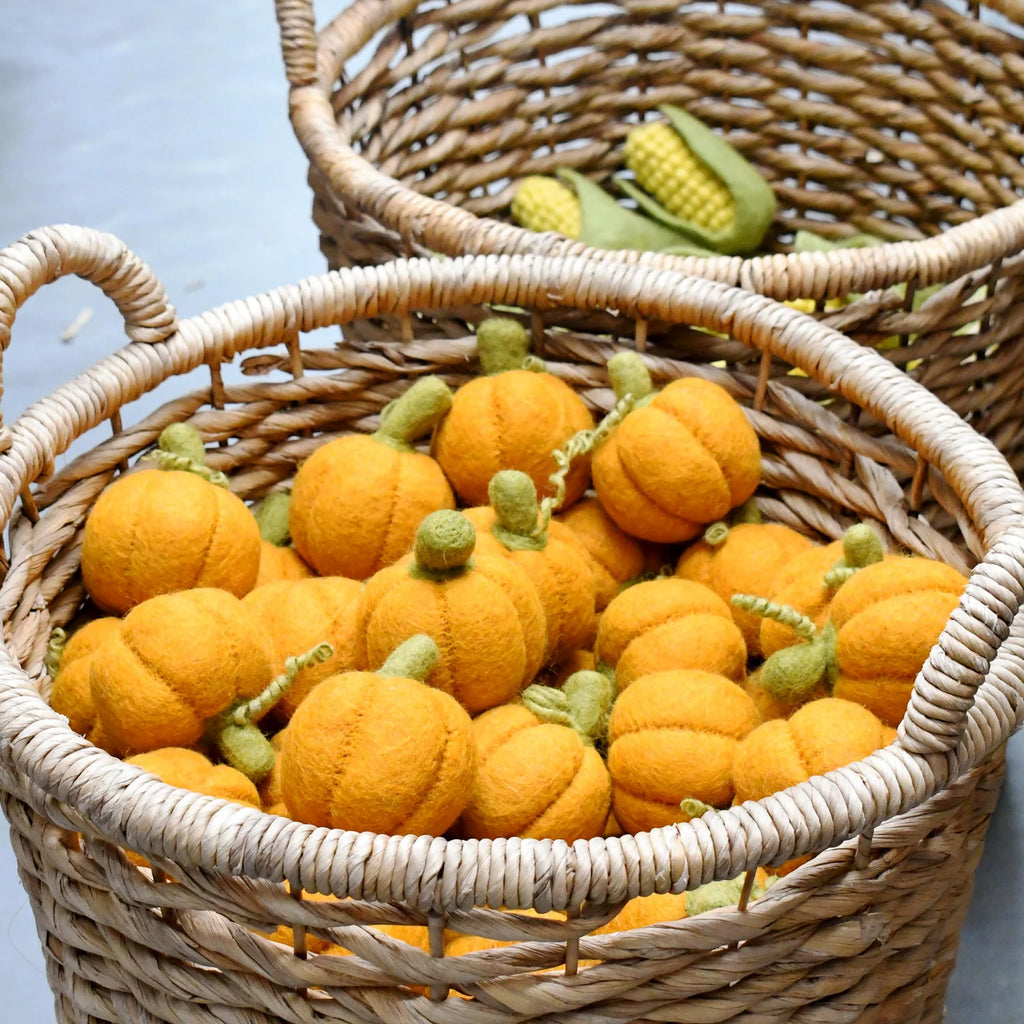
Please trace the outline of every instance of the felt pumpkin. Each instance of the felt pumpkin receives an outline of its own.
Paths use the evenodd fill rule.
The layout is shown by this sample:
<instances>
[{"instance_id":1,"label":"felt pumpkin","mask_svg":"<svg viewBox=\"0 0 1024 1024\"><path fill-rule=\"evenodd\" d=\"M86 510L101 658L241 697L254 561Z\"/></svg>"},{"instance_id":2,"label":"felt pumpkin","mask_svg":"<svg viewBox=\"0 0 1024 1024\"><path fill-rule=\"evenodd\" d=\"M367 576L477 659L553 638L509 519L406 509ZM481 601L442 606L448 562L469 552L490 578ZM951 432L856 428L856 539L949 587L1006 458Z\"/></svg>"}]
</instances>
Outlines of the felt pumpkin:
<instances>
[{"instance_id":1,"label":"felt pumpkin","mask_svg":"<svg viewBox=\"0 0 1024 1024\"><path fill-rule=\"evenodd\" d=\"M731 879L710 882L685 893L686 916L691 917L714 910L737 906L741 898L747 879L745 874ZM752 901L765 894L770 887L778 881L778 876L767 872L763 867L757 867L747 900Z\"/></svg>"},{"instance_id":2,"label":"felt pumpkin","mask_svg":"<svg viewBox=\"0 0 1024 1024\"><path fill-rule=\"evenodd\" d=\"M360 582L344 577L334 576L272 583L253 591L243 599L243 605L262 635L269 653L273 674L284 672L287 659L297 651L304 651L321 641L329 641L335 653L325 661L304 669L270 711L271 720L283 723L288 721L296 708L315 685L327 676L358 668L358 648L356 629L358 606L363 587Z\"/></svg>"},{"instance_id":3,"label":"felt pumpkin","mask_svg":"<svg viewBox=\"0 0 1024 1024\"><path fill-rule=\"evenodd\" d=\"M703 584L715 592L727 603L735 593L769 593L780 572L797 555L813 547L811 540L785 526L771 523L742 522L731 525L715 524L706 531L703 539L687 548L678 561L675 572L677 576ZM760 634L762 619L737 607L732 607L732 616L742 634L750 657L760 657Z\"/></svg>"},{"instance_id":4,"label":"felt pumpkin","mask_svg":"<svg viewBox=\"0 0 1024 1024\"><path fill-rule=\"evenodd\" d=\"M721 387L699 378L677 379L653 395L649 376L638 354L625 352L614 356L608 367L618 399L630 394L638 401L596 449L592 461L593 485L604 508L622 530L643 539L667 544L691 539L699 534L705 525L720 519L752 495L761 477L759 441L738 403Z\"/></svg>"},{"instance_id":5,"label":"felt pumpkin","mask_svg":"<svg viewBox=\"0 0 1024 1024\"><path fill-rule=\"evenodd\" d=\"M288 525L297 552L321 575L339 575L362 580L395 561L410 549L419 523L431 511L454 508L454 496L441 468L430 456L414 450L411 442L430 432L451 404L451 392L438 377L423 377L382 411L380 427L373 435L351 434L325 443L300 465L293 485Z\"/></svg>"},{"instance_id":6,"label":"felt pumpkin","mask_svg":"<svg viewBox=\"0 0 1024 1024\"><path fill-rule=\"evenodd\" d=\"M955 569L931 559L893 556L859 570L839 588L830 605L828 623L821 631L808 619L795 614L793 610L765 603L763 613L788 621L807 642L778 651L762 665L760 683L775 699L786 702L803 701L814 688L824 685L834 696L856 701L872 711L888 726L897 726L904 714L916 677L959 600L967 580Z\"/></svg>"},{"instance_id":7,"label":"felt pumpkin","mask_svg":"<svg viewBox=\"0 0 1024 1024\"><path fill-rule=\"evenodd\" d=\"M471 558L477 537L469 521L457 512L441 511L426 517L417 534L414 553L376 574L367 583L360 601L357 630L361 666L379 664L398 644L419 632L438 637L442 656L428 683L451 695L472 714L511 700L534 678L543 661L546 644L544 613L535 589L522 569L507 558L482 555Z\"/></svg>"},{"instance_id":8,"label":"felt pumpkin","mask_svg":"<svg viewBox=\"0 0 1024 1024\"><path fill-rule=\"evenodd\" d=\"M650 554L638 540L621 530L603 508L597 498L585 498L557 517L559 521L570 529L588 552L595 585L596 610L602 611L626 584L641 576L649 566Z\"/></svg>"},{"instance_id":9,"label":"felt pumpkin","mask_svg":"<svg viewBox=\"0 0 1024 1024\"><path fill-rule=\"evenodd\" d=\"M577 650L561 661L546 667L536 678L536 682L541 685L559 688L574 674L581 671L598 671L596 657L592 651L586 650Z\"/></svg>"},{"instance_id":10,"label":"felt pumpkin","mask_svg":"<svg viewBox=\"0 0 1024 1024\"><path fill-rule=\"evenodd\" d=\"M206 468L202 442L196 429L186 424L174 424L162 431L156 456L158 468L134 471L121 476L103 491L86 519L83 535L81 566L83 582L94 602L105 611L121 615L141 602L154 596L195 588L219 587L239 597L251 590L259 573L260 541L257 523L243 502L228 490L226 477Z\"/></svg>"},{"instance_id":11,"label":"felt pumpkin","mask_svg":"<svg viewBox=\"0 0 1024 1024\"><path fill-rule=\"evenodd\" d=\"M214 764L200 752L187 748L173 747L150 751L128 757L126 763L136 765L170 785L260 809L261 804L260 796L253 782L239 771L225 764Z\"/></svg>"},{"instance_id":12,"label":"felt pumpkin","mask_svg":"<svg viewBox=\"0 0 1024 1024\"><path fill-rule=\"evenodd\" d=\"M477 839L511 837L562 839L568 842L601 836L609 814L611 783L605 764L593 743L605 733L615 685L599 672L582 672L571 677L562 690L532 684L524 691L521 704L509 704L490 709L473 720L476 761L468 802L459 821L462 836Z\"/></svg>"},{"instance_id":13,"label":"felt pumpkin","mask_svg":"<svg viewBox=\"0 0 1024 1024\"><path fill-rule=\"evenodd\" d=\"M566 658L575 651L593 642L595 628L595 596L590 559L582 545L568 528L553 520L544 525L541 521L535 486L529 476L516 470L502 470L495 475L489 486L490 505L463 510L463 514L476 530L476 556L507 557L522 569L536 590L545 616L547 640L544 657L546 663Z\"/></svg>"},{"instance_id":14,"label":"felt pumpkin","mask_svg":"<svg viewBox=\"0 0 1024 1024\"><path fill-rule=\"evenodd\" d=\"M726 677L696 670L670 670L651 674L637 680L618 696L609 721L608 768L612 778L612 806L617 820L630 832L641 832L689 819L693 814L680 808L684 799L716 807L728 806L733 797L732 762L738 743L760 723L754 701L737 685Z\"/></svg>"},{"instance_id":15,"label":"felt pumpkin","mask_svg":"<svg viewBox=\"0 0 1024 1024\"><path fill-rule=\"evenodd\" d=\"M264 641L239 600L223 590L204 588L155 597L136 606L121 622L121 629L96 651L90 669L90 690L106 749L116 754L134 754L162 748L192 746L204 739L216 745L228 762L252 778L262 778L273 764L273 751L254 723L294 677L294 670L274 680ZM327 646L293 661L293 670L331 653Z\"/></svg>"},{"instance_id":16,"label":"felt pumpkin","mask_svg":"<svg viewBox=\"0 0 1024 1024\"><path fill-rule=\"evenodd\" d=\"M101 736L97 733L96 712L90 690L89 677L92 660L100 646L120 631L122 621L115 617L103 617L88 622L80 628L65 642L63 630L54 631L48 656L48 663L53 679L49 702L53 710L67 717L70 728L98 745L102 745Z\"/></svg>"},{"instance_id":17,"label":"felt pumpkin","mask_svg":"<svg viewBox=\"0 0 1024 1024\"><path fill-rule=\"evenodd\" d=\"M654 924L683 919L687 916L686 900L688 893L664 893L639 897L629 900L620 912L613 919L590 934L601 935L636 929Z\"/></svg>"},{"instance_id":18,"label":"felt pumpkin","mask_svg":"<svg viewBox=\"0 0 1024 1024\"><path fill-rule=\"evenodd\" d=\"M796 702L787 702L776 699L762 687L760 679L762 670L758 668L749 674L741 685L746 693L752 698L758 711L761 721L767 721L780 718L784 719L789 717L792 713L808 701L829 695L824 685L820 685L808 694L806 700L802 699Z\"/></svg>"},{"instance_id":19,"label":"felt pumpkin","mask_svg":"<svg viewBox=\"0 0 1024 1024\"><path fill-rule=\"evenodd\" d=\"M284 803L281 791L281 751L288 726L286 726L274 734L270 739L270 744L274 754L274 763L270 770L259 783L258 789L262 809L267 813L285 817L290 816Z\"/></svg>"},{"instance_id":20,"label":"felt pumpkin","mask_svg":"<svg viewBox=\"0 0 1024 1024\"><path fill-rule=\"evenodd\" d=\"M719 673L737 681L744 677L747 657L745 645L727 604L711 590L701 584L678 578L660 578L636 584L622 591L605 609L598 626L595 651L600 662L614 669L619 690L623 690L639 677L661 669L690 668Z\"/></svg>"},{"instance_id":21,"label":"felt pumpkin","mask_svg":"<svg viewBox=\"0 0 1024 1024\"><path fill-rule=\"evenodd\" d=\"M553 453L579 432L592 429L595 423L583 400L566 383L544 370L540 360L532 360L529 369L523 368L528 348L527 333L517 321L497 317L482 321L477 332L477 345L483 374L458 388L450 410L435 435L432 451L464 505L477 506L486 504L489 482L500 469L517 469L529 475L541 497L555 497L557 489L548 479L559 469ZM567 508L581 496L589 483L589 459L581 455L569 468L560 507Z\"/></svg>"},{"instance_id":22,"label":"felt pumpkin","mask_svg":"<svg viewBox=\"0 0 1024 1024\"><path fill-rule=\"evenodd\" d=\"M422 683L439 658L438 646L426 636L414 636L397 648L377 672L351 672L333 676L319 683L294 713L282 744L280 772L281 790L288 813L296 820L328 827L393 834L441 835L455 822L467 802L474 766L474 750L469 716L450 695Z\"/></svg>"},{"instance_id":23,"label":"felt pumpkin","mask_svg":"<svg viewBox=\"0 0 1024 1024\"><path fill-rule=\"evenodd\" d=\"M259 527L261 542L259 569L254 589L279 581L304 579L313 576L313 571L303 560L296 550L290 546L289 523L290 493L274 492L262 500L253 512Z\"/></svg>"}]
</instances>

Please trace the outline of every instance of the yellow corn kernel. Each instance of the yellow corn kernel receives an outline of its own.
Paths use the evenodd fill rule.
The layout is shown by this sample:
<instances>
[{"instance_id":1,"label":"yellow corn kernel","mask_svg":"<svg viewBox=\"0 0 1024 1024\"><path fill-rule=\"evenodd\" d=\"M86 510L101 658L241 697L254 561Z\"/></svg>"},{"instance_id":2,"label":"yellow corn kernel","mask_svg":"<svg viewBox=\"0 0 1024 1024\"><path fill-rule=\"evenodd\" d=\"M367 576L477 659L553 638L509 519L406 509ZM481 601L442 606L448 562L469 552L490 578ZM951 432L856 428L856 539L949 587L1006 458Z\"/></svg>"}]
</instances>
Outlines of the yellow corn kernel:
<instances>
[{"instance_id":1,"label":"yellow corn kernel","mask_svg":"<svg viewBox=\"0 0 1024 1024\"><path fill-rule=\"evenodd\" d=\"M628 133L624 146L625 163L636 177L638 184L676 217L695 224L712 233L724 232L735 223L735 203L727 188L708 166L698 159L677 132L663 121L639 126Z\"/></svg>"},{"instance_id":2,"label":"yellow corn kernel","mask_svg":"<svg viewBox=\"0 0 1024 1024\"><path fill-rule=\"evenodd\" d=\"M511 210L513 219L524 228L538 232L553 231L571 238L577 238L581 230L581 214L579 201L571 189L554 178L535 175L526 177L519 186L512 202Z\"/></svg>"}]
</instances>

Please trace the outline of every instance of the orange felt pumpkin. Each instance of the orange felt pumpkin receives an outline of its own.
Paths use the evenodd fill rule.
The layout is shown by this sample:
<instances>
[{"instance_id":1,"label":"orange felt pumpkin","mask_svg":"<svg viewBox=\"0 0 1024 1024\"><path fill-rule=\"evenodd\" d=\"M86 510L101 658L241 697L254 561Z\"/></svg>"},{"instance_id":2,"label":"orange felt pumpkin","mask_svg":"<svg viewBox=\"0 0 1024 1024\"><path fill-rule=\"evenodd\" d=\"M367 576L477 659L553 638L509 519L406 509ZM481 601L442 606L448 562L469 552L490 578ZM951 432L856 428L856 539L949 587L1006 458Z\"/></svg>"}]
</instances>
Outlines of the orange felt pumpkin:
<instances>
[{"instance_id":1,"label":"orange felt pumpkin","mask_svg":"<svg viewBox=\"0 0 1024 1024\"><path fill-rule=\"evenodd\" d=\"M259 809L261 805L259 794L253 782L242 773L227 765L214 763L197 751L186 748L163 748L131 756L125 762L144 769L170 785Z\"/></svg>"},{"instance_id":2,"label":"orange felt pumpkin","mask_svg":"<svg viewBox=\"0 0 1024 1024\"><path fill-rule=\"evenodd\" d=\"M451 409L437 430L432 451L464 505L485 505L490 481L500 469L517 469L529 475L541 497L555 497L556 489L548 479L559 468L552 454L576 433L593 428L593 418L581 398L563 381L539 368L522 369L528 346L526 331L514 320L494 317L479 324L477 339L483 375L458 388ZM589 481L588 458L579 457L568 470L562 507L568 507L582 495Z\"/></svg>"},{"instance_id":3,"label":"orange felt pumpkin","mask_svg":"<svg viewBox=\"0 0 1024 1024\"><path fill-rule=\"evenodd\" d=\"M470 718L452 697L421 682L438 660L438 646L422 635L410 638L393 653L378 672L351 672L329 677L315 688L292 716L281 746L280 787L286 808L293 819L327 827L392 834L442 835L455 822L467 802L475 762Z\"/></svg>"},{"instance_id":4,"label":"orange felt pumpkin","mask_svg":"<svg viewBox=\"0 0 1024 1024\"><path fill-rule=\"evenodd\" d=\"M599 662L614 668L620 691L642 675L669 668L692 668L721 674L738 681L745 676L746 650L741 633L733 621L728 605L707 587L691 581L670 577L641 582L625 589L611 602L602 614L598 628L595 649Z\"/></svg>"},{"instance_id":5,"label":"orange felt pumpkin","mask_svg":"<svg viewBox=\"0 0 1024 1024\"><path fill-rule=\"evenodd\" d=\"M449 407L452 393L438 377L422 377L399 398L384 409L379 430L373 435L353 434L338 438L317 449L299 468L293 485L288 527L299 554L321 575L339 575L362 580L397 560L411 548L417 526L426 514L439 509L454 508L454 497L440 467L430 456L416 451L410 442L429 432Z\"/></svg>"},{"instance_id":6,"label":"orange felt pumpkin","mask_svg":"<svg viewBox=\"0 0 1024 1024\"><path fill-rule=\"evenodd\" d=\"M593 482L601 503L620 528L642 539L669 544L697 537L704 525L723 518L728 511L751 497L761 477L759 439L738 404L723 388L699 378L678 378L652 397L649 376L637 353L619 353L608 366L618 398L631 394L639 400L595 451L592 461Z\"/></svg>"},{"instance_id":7,"label":"orange felt pumpkin","mask_svg":"<svg viewBox=\"0 0 1024 1024\"><path fill-rule=\"evenodd\" d=\"M53 681L49 702L52 709L67 717L70 728L101 747L102 739L97 731L96 712L89 685L90 668L94 655L103 643L120 632L121 622L117 617L102 617L86 623L64 642L64 632L55 630L48 651L48 661Z\"/></svg>"},{"instance_id":8,"label":"orange felt pumpkin","mask_svg":"<svg viewBox=\"0 0 1024 1024\"><path fill-rule=\"evenodd\" d=\"M536 590L545 615L547 641L544 657L546 663L562 659L593 641L595 628L595 595L590 560L584 548L569 529L554 520L542 525L535 486L529 476L516 470L503 470L496 474L489 487L491 505L464 510L463 514L476 530L476 555L507 557L522 569Z\"/></svg>"},{"instance_id":9,"label":"orange felt pumpkin","mask_svg":"<svg viewBox=\"0 0 1024 1024\"><path fill-rule=\"evenodd\" d=\"M157 468L134 471L118 478L101 494L85 521L80 565L84 583L94 602L105 611L122 614L150 597L194 588L219 587L239 597L251 590L257 578L260 556L260 538L257 524L244 503L227 489L227 478L206 468L202 442L196 429L186 424L173 424L160 434Z\"/></svg>"},{"instance_id":10,"label":"orange felt pumpkin","mask_svg":"<svg viewBox=\"0 0 1024 1024\"><path fill-rule=\"evenodd\" d=\"M544 613L536 591L521 568L507 558L481 555L471 558L477 536L470 522L458 512L440 511L425 518L417 534L415 552L369 579L360 600L357 630L360 646L359 661L363 667L381 662L394 647L418 632L438 637L442 658L427 682L450 694L472 714L513 699L535 676L543 661L546 642Z\"/></svg>"},{"instance_id":11,"label":"orange felt pumpkin","mask_svg":"<svg viewBox=\"0 0 1024 1024\"><path fill-rule=\"evenodd\" d=\"M313 576L313 571L289 543L290 538L288 524L291 496L283 492L275 492L263 499L253 512L259 527L261 540L261 551L259 569L254 589L279 581L304 579Z\"/></svg>"},{"instance_id":12,"label":"orange felt pumpkin","mask_svg":"<svg viewBox=\"0 0 1024 1024\"><path fill-rule=\"evenodd\" d=\"M619 823L630 832L645 831L689 819L691 814L681 809L681 801L697 801L716 807L728 806L733 796L732 761L738 743L760 722L753 701L737 684L722 676L695 670L676 670L653 673L637 680L617 698L609 723L608 767L612 778L612 808Z\"/></svg>"}]
</instances>

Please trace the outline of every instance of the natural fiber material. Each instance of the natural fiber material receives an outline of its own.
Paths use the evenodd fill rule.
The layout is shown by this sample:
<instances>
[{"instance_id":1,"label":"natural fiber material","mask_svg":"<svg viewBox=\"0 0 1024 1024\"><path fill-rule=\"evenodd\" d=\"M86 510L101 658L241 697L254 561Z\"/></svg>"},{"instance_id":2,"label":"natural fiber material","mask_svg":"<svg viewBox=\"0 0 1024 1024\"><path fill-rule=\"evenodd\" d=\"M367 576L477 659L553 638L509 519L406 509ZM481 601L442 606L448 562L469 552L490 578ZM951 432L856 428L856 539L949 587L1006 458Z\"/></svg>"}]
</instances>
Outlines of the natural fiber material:
<instances>
[{"instance_id":1,"label":"natural fiber material","mask_svg":"<svg viewBox=\"0 0 1024 1024\"><path fill-rule=\"evenodd\" d=\"M149 272L110 236L68 227L39 232L0 254L0 325L9 324L28 295L64 269L100 281L144 340L110 357L8 425L0 497L9 565L0 588L6 642L0 655L0 797L40 936L60 1023L380 1020L500 1022L550 1017L573 1021L670 1017L777 1024L802 1018L937 1024L976 863L1002 771L1001 745L1024 716L1024 631L1015 619L1024 591L1024 494L1008 465L952 412L876 357L794 312L763 299L669 274L519 258L408 263L315 278L176 324ZM438 340L437 326L484 301L544 316L564 329L542 333L549 369L572 383L599 417L612 403L605 366L613 344L577 325L576 315L600 310L610 338L632 337L636 318L702 327L705 356L649 359L656 386L683 374L705 375L731 390L761 438L765 476L757 496L766 516L824 541L861 519L878 526L885 544L975 570L920 679L897 742L862 761L768 798L651 832L574 843L359 834L308 825L168 786L92 747L46 706L43 661L53 627L75 628L84 593L77 572L82 520L104 486L170 423L185 420L224 442L208 458L247 502L288 486L296 464L339 433L376 430L378 413L417 374L437 372L454 385L465 379L472 340L461 333ZM684 890L824 850L749 905L614 934L592 935L633 898ZM400 361L339 348L313 349L295 334L346 321L372 333L367 315L393 316L411 326ZM139 423L113 422L104 441L102 420L174 376L244 355L242 382L185 390ZM810 375L772 382L761 397L750 374L710 365L720 333L735 350L750 343ZM518 945L442 959L445 930ZM377 924L429 928L431 953L368 926ZM349 950L354 956L304 955L310 935ZM60 454L95 427L97 442L63 467ZM835 387L828 407L805 400L805 382ZM289 927L295 949L262 937ZM149 861L152 874L127 862L123 848Z\"/></svg>"}]
</instances>

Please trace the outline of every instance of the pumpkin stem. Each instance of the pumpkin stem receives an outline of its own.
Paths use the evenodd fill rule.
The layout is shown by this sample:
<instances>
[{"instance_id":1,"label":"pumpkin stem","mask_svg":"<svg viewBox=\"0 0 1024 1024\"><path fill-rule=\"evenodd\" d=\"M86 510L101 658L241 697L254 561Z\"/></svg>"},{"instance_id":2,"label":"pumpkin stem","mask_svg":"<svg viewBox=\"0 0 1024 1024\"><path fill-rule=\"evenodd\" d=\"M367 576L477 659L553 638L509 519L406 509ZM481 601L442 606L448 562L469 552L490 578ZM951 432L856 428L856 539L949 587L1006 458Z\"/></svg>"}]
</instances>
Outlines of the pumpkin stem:
<instances>
[{"instance_id":1,"label":"pumpkin stem","mask_svg":"<svg viewBox=\"0 0 1024 1024\"><path fill-rule=\"evenodd\" d=\"M528 474L515 470L501 470L492 477L488 487L489 500L497 519L492 528L492 532L507 550L543 550L547 543L547 531L539 528L539 507L535 485Z\"/></svg>"},{"instance_id":2,"label":"pumpkin stem","mask_svg":"<svg viewBox=\"0 0 1024 1024\"><path fill-rule=\"evenodd\" d=\"M60 661L68 639L66 631L60 627L56 627L50 633L44 658L44 667L51 680L55 680L58 670Z\"/></svg>"},{"instance_id":3,"label":"pumpkin stem","mask_svg":"<svg viewBox=\"0 0 1024 1024\"><path fill-rule=\"evenodd\" d=\"M819 636L806 643L783 648L769 657L761 668L760 687L774 699L783 703L796 704L802 702L818 685L832 686L837 675L836 654L836 631L832 623L828 623Z\"/></svg>"},{"instance_id":4,"label":"pumpkin stem","mask_svg":"<svg viewBox=\"0 0 1024 1024\"><path fill-rule=\"evenodd\" d=\"M730 530L729 524L726 521L722 520L710 524L703 533L703 541L710 546L716 547L721 545L727 540Z\"/></svg>"},{"instance_id":5,"label":"pumpkin stem","mask_svg":"<svg viewBox=\"0 0 1024 1024\"><path fill-rule=\"evenodd\" d=\"M617 401L631 394L635 403L654 393L650 373L638 353L631 351L622 351L613 356L607 364L608 373Z\"/></svg>"},{"instance_id":6,"label":"pumpkin stem","mask_svg":"<svg viewBox=\"0 0 1024 1024\"><path fill-rule=\"evenodd\" d=\"M687 820L703 816L706 813L715 809L710 805L694 797L686 797L680 803L680 810L688 816Z\"/></svg>"},{"instance_id":7,"label":"pumpkin stem","mask_svg":"<svg viewBox=\"0 0 1024 1024\"><path fill-rule=\"evenodd\" d=\"M309 666L324 662L334 654L334 646L324 641L298 657L289 657L285 663L285 671L277 677L256 697L238 703L211 719L205 732L230 766L243 773L255 783L259 783L273 768L276 755L269 741L255 724L256 720L270 708L294 682L300 671Z\"/></svg>"},{"instance_id":8,"label":"pumpkin stem","mask_svg":"<svg viewBox=\"0 0 1024 1024\"><path fill-rule=\"evenodd\" d=\"M482 321L478 326L476 336L479 359L484 374L488 376L514 369L522 369L529 350L529 337L525 328L516 320L506 317L492 317Z\"/></svg>"},{"instance_id":9,"label":"pumpkin stem","mask_svg":"<svg viewBox=\"0 0 1024 1024\"><path fill-rule=\"evenodd\" d=\"M201 477L214 485L227 488L229 484L226 475L221 472L210 469L206 464L206 454L199 431L189 423L173 423L163 430L158 439L158 448L144 457L155 461L159 469L190 472Z\"/></svg>"},{"instance_id":10,"label":"pumpkin stem","mask_svg":"<svg viewBox=\"0 0 1024 1024\"><path fill-rule=\"evenodd\" d=\"M382 409L379 429L371 436L376 440L402 451L411 450L412 442L428 434L446 414L452 403L452 392L440 377L431 375L419 379L400 396Z\"/></svg>"},{"instance_id":11,"label":"pumpkin stem","mask_svg":"<svg viewBox=\"0 0 1024 1024\"><path fill-rule=\"evenodd\" d=\"M843 557L825 574L823 581L826 588L833 589L839 587L854 575L860 569L880 561L884 558L884 550L880 539L875 531L868 525L861 523L853 526L846 530L843 536Z\"/></svg>"},{"instance_id":12,"label":"pumpkin stem","mask_svg":"<svg viewBox=\"0 0 1024 1024\"><path fill-rule=\"evenodd\" d=\"M440 651L435 641L425 634L416 634L405 641L395 649L376 673L380 678L399 678L424 681L440 660Z\"/></svg>"},{"instance_id":13,"label":"pumpkin stem","mask_svg":"<svg viewBox=\"0 0 1024 1024\"><path fill-rule=\"evenodd\" d=\"M758 525L762 523L762 516L754 498L752 496L735 508L729 513L728 518L710 524L705 530L702 538L704 542L713 547L719 546L727 540L731 526L743 524L751 524Z\"/></svg>"},{"instance_id":14,"label":"pumpkin stem","mask_svg":"<svg viewBox=\"0 0 1024 1024\"><path fill-rule=\"evenodd\" d=\"M261 538L278 547L284 547L289 543L290 537L289 526L290 492L274 492L264 497L252 510L258 525Z\"/></svg>"},{"instance_id":15,"label":"pumpkin stem","mask_svg":"<svg viewBox=\"0 0 1024 1024\"><path fill-rule=\"evenodd\" d=\"M425 517L418 528L414 545L415 559L410 568L410 573L419 578L442 580L465 571L475 546L476 536L473 526L464 516L454 510L440 510Z\"/></svg>"},{"instance_id":16,"label":"pumpkin stem","mask_svg":"<svg viewBox=\"0 0 1024 1024\"><path fill-rule=\"evenodd\" d=\"M759 617L771 619L794 630L803 640L814 640L818 635L818 631L813 621L790 606L777 604L769 600L748 594L734 594L730 600L733 605Z\"/></svg>"},{"instance_id":17,"label":"pumpkin stem","mask_svg":"<svg viewBox=\"0 0 1024 1024\"><path fill-rule=\"evenodd\" d=\"M741 897L745 881L745 875L741 875L734 879L715 881L703 885L687 893L685 900L687 918L709 911L737 905ZM768 876L763 885L755 881L750 893L749 899L759 898L778 880L776 876Z\"/></svg>"},{"instance_id":18,"label":"pumpkin stem","mask_svg":"<svg viewBox=\"0 0 1024 1024\"><path fill-rule=\"evenodd\" d=\"M561 689L535 684L526 687L521 696L522 704L542 721L565 726L573 730L588 745L592 746L605 737L615 690L614 683L602 672L584 670L571 675Z\"/></svg>"}]
</instances>

